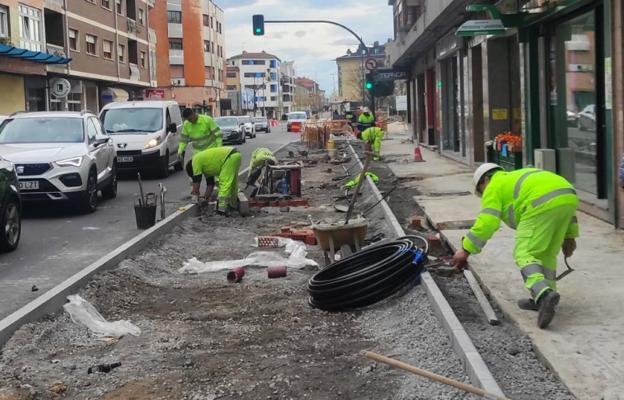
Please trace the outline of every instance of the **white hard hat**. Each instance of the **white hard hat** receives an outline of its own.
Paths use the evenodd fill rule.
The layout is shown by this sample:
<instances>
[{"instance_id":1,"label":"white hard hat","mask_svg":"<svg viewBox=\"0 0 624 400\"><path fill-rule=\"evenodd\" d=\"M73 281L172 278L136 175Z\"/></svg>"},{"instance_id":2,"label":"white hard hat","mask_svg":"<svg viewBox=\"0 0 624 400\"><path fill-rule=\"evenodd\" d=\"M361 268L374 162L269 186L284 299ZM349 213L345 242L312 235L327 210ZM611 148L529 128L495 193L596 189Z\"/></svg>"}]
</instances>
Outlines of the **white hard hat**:
<instances>
[{"instance_id":1,"label":"white hard hat","mask_svg":"<svg viewBox=\"0 0 624 400\"><path fill-rule=\"evenodd\" d=\"M370 109L367 107L363 107L362 110L364 113L370 113Z\"/></svg>"},{"instance_id":2,"label":"white hard hat","mask_svg":"<svg viewBox=\"0 0 624 400\"><path fill-rule=\"evenodd\" d=\"M501 170L503 169L500 165L492 163L486 163L478 167L473 176L473 184L474 192L477 196L481 197L482 194L478 191L478 186L482 178L488 173L495 170Z\"/></svg>"}]
</instances>

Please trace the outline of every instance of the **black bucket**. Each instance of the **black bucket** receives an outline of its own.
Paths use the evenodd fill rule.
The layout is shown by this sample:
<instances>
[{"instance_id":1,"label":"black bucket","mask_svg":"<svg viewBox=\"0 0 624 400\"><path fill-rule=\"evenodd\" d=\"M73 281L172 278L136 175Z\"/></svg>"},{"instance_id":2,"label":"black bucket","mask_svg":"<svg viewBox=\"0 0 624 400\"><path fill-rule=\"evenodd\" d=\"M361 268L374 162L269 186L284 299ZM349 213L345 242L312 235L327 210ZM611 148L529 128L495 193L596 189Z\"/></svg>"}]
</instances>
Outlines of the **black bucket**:
<instances>
[{"instance_id":1,"label":"black bucket","mask_svg":"<svg viewBox=\"0 0 624 400\"><path fill-rule=\"evenodd\" d=\"M154 226L156 221L156 203L154 197L149 194L146 197L146 204L142 204L140 200L134 205L137 228L140 229L148 229Z\"/></svg>"}]
</instances>

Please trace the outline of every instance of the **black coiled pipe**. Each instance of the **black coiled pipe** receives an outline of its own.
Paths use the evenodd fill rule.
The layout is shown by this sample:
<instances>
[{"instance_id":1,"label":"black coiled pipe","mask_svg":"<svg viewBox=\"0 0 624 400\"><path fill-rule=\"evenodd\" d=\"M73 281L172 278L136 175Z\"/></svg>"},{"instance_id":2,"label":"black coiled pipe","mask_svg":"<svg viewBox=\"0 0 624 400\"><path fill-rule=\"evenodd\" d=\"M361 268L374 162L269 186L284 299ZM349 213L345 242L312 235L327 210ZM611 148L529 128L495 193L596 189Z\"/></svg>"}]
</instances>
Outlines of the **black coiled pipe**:
<instances>
[{"instance_id":1,"label":"black coiled pipe","mask_svg":"<svg viewBox=\"0 0 624 400\"><path fill-rule=\"evenodd\" d=\"M409 236L367 248L333 264L313 276L308 282L309 302L312 307L328 311L352 310L370 305L382 300L396 293L406 286L418 282L429 251L429 243L421 236Z\"/></svg>"}]
</instances>

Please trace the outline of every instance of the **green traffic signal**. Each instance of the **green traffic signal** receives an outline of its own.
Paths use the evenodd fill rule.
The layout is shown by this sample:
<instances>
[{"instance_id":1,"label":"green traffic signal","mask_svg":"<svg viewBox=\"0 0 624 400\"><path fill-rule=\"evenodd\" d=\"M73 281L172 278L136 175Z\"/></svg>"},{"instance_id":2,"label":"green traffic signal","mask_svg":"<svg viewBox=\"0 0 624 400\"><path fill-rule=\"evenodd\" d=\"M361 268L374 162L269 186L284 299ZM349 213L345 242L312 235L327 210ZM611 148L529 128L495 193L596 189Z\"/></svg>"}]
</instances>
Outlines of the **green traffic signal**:
<instances>
[{"instance_id":1,"label":"green traffic signal","mask_svg":"<svg viewBox=\"0 0 624 400\"><path fill-rule=\"evenodd\" d=\"M367 81L365 85L365 86L367 90L371 90L373 87L374 86L372 82L368 81Z\"/></svg>"},{"instance_id":2,"label":"green traffic signal","mask_svg":"<svg viewBox=\"0 0 624 400\"><path fill-rule=\"evenodd\" d=\"M264 35L265 31L264 24L264 15L254 15L252 16L253 28L253 32L255 36L260 36Z\"/></svg>"}]
</instances>

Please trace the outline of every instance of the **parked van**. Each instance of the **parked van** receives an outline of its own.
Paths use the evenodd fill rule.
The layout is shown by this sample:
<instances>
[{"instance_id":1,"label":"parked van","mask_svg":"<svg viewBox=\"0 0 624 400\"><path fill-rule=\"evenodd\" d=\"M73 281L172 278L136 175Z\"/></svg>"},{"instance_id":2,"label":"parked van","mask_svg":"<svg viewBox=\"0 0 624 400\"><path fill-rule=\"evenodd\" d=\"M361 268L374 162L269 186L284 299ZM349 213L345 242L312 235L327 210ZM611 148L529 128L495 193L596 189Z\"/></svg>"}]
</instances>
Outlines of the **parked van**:
<instances>
[{"instance_id":1,"label":"parked van","mask_svg":"<svg viewBox=\"0 0 624 400\"><path fill-rule=\"evenodd\" d=\"M156 171L160 177L167 177L171 166L180 171L183 167L178 161L177 154L183 123L179 106L175 101L132 101L130 102L115 102L107 104L100 113L100 118L105 132L113 138L114 143L117 154L117 166L119 170L145 170Z\"/></svg>"}]
</instances>

